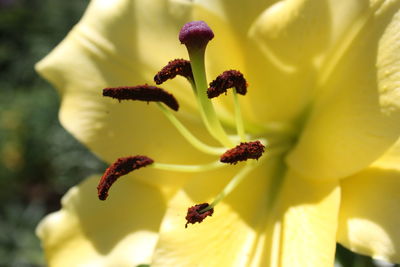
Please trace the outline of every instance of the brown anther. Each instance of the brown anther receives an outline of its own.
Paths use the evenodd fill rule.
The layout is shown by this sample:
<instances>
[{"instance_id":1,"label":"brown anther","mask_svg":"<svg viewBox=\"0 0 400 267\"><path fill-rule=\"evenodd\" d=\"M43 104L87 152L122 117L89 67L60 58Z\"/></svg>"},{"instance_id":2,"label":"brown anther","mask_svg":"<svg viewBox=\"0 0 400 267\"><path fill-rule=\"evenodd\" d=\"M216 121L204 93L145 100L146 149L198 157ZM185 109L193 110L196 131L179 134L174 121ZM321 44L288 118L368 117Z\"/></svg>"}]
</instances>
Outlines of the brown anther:
<instances>
[{"instance_id":1,"label":"brown anther","mask_svg":"<svg viewBox=\"0 0 400 267\"><path fill-rule=\"evenodd\" d=\"M163 103L172 109L176 111L179 109L179 105L177 101L174 96L163 89L155 86L151 86L146 84L142 85L128 87L124 87L108 88L103 89L103 96L108 96L119 100L133 100L161 102Z\"/></svg>"},{"instance_id":2,"label":"brown anther","mask_svg":"<svg viewBox=\"0 0 400 267\"><path fill-rule=\"evenodd\" d=\"M155 162L150 158L143 156L138 155L136 156L132 156L120 158L109 167L101 178L97 187L98 193L98 197L100 200L104 200L107 198L109 189L112 185L118 178L131 172L134 170L144 167Z\"/></svg>"},{"instance_id":3,"label":"brown anther","mask_svg":"<svg viewBox=\"0 0 400 267\"><path fill-rule=\"evenodd\" d=\"M168 64L164 67L155 75L154 80L158 86L169 79L173 79L174 78L178 75L182 76L186 78L190 81L194 80L191 67L190 61L182 59L175 59L175 60L168 62Z\"/></svg>"},{"instance_id":4,"label":"brown anther","mask_svg":"<svg viewBox=\"0 0 400 267\"><path fill-rule=\"evenodd\" d=\"M198 204L188 208L187 214L185 218L187 221L185 225L185 228L187 228L188 224L193 224L197 222L201 223L205 218L212 215L214 211L214 209L212 208L208 210L201 213L200 211L201 211L209 206L209 204L207 203L201 203L203 204Z\"/></svg>"},{"instance_id":5,"label":"brown anther","mask_svg":"<svg viewBox=\"0 0 400 267\"><path fill-rule=\"evenodd\" d=\"M240 161L245 161L248 159L257 159L261 157L264 151L265 146L259 141L255 141L253 142L245 142L241 143L234 148L228 150L220 157L220 161L224 163L235 164Z\"/></svg>"},{"instance_id":6,"label":"brown anther","mask_svg":"<svg viewBox=\"0 0 400 267\"><path fill-rule=\"evenodd\" d=\"M213 98L218 96L223 93L227 93L227 89L235 87L238 94L246 95L247 91L247 83L242 73L236 70L229 70L224 72L220 75L213 81L209 84L210 86L207 91L208 98Z\"/></svg>"}]
</instances>

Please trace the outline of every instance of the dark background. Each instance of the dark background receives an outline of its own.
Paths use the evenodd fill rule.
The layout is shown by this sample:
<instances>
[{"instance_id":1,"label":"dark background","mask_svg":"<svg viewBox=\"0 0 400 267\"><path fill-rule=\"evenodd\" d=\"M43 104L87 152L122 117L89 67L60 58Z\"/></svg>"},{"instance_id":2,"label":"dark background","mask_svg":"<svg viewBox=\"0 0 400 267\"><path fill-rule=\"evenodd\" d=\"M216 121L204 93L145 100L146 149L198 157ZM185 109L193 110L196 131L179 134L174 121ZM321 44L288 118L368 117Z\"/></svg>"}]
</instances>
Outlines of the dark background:
<instances>
[{"instance_id":1,"label":"dark background","mask_svg":"<svg viewBox=\"0 0 400 267\"><path fill-rule=\"evenodd\" d=\"M44 266L44 260L39 241L34 233L35 226L45 214L59 209L61 196L72 186L91 174L104 170L102 163L68 134L60 125L57 117L59 102L57 92L34 72L34 64L47 54L50 50L60 42L73 25L77 23L88 3L86 0L0 0L0 198L0 266L24 267L29 266Z\"/></svg>"},{"instance_id":2,"label":"dark background","mask_svg":"<svg viewBox=\"0 0 400 267\"><path fill-rule=\"evenodd\" d=\"M77 23L89 1L82 0L0 0L0 202L0 267L11 267L46 266L39 241L34 233L35 227L43 216L60 208L60 198L68 189L89 175L103 171L105 166L86 149L70 136L60 125L57 118L59 99L55 90L34 72L34 64L42 58L63 39L73 25ZM370 258L356 255L338 246L337 266L356 267L377 266Z\"/></svg>"}]
</instances>

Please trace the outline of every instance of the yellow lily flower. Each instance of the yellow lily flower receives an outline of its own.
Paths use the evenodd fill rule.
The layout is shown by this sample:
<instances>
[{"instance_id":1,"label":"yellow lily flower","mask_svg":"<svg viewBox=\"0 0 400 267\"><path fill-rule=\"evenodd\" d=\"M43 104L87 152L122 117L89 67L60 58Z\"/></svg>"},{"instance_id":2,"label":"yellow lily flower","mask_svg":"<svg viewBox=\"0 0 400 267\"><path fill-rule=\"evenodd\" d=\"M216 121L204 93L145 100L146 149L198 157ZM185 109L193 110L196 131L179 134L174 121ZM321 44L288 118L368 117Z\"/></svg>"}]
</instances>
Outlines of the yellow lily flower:
<instances>
[{"instance_id":1,"label":"yellow lily flower","mask_svg":"<svg viewBox=\"0 0 400 267\"><path fill-rule=\"evenodd\" d=\"M83 18L60 45L37 65L37 71L58 88L62 97L60 119L65 128L103 160L110 163L123 156L138 154L153 157L156 163L119 179L111 188L109 198L103 202L96 198L96 187L101 176L89 178L69 191L62 201L62 209L46 217L37 228L50 266L135 266L148 263L152 266L333 266L336 241L353 251L391 262L400 262L400 164L400 102L400 1L316 0L256 1L208 0L92 0ZM223 95L213 101L215 113L207 100L200 99L197 104L190 87L182 77L169 81L163 87L174 95L180 104L179 112L169 112L161 105L127 101L118 102L101 96L101 88L152 83L153 77L167 62L175 58L187 58L187 51L177 38L180 29L186 22L203 19L212 28L216 37L208 44L206 55L207 76L213 78L228 69L240 70L249 83L248 94L233 99ZM221 146L226 150L243 141L261 140L266 146L264 154L259 161L252 160L234 165L207 162L215 160ZM215 207L214 214L201 223L184 227L187 208L196 204L216 199L221 200ZM200 96L199 69L193 71ZM197 137L190 136L181 128L182 124ZM192 55L191 60L195 65L202 60ZM197 143L197 138L213 147Z\"/></svg>"}]
</instances>

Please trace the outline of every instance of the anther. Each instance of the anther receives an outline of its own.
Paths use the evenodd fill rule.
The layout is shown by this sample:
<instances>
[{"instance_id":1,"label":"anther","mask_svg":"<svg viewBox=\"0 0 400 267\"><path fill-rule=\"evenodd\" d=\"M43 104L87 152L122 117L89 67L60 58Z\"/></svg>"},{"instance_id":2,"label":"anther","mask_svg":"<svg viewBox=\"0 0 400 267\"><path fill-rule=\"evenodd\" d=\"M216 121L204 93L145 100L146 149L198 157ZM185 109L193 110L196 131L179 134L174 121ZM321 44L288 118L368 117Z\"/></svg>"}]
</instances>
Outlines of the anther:
<instances>
[{"instance_id":1,"label":"anther","mask_svg":"<svg viewBox=\"0 0 400 267\"><path fill-rule=\"evenodd\" d=\"M180 31L179 35L179 39L182 44L185 44L188 49L195 49L204 48L208 43L214 36L214 34L210 27L203 21L192 21L184 25Z\"/></svg>"},{"instance_id":2,"label":"anther","mask_svg":"<svg viewBox=\"0 0 400 267\"><path fill-rule=\"evenodd\" d=\"M103 89L103 96L111 97L120 100L118 101L125 100L133 100L161 102L163 103L172 109L176 111L179 109L179 105L177 101L173 95L161 88L145 84L143 85L133 86L129 87L125 87L107 88Z\"/></svg>"},{"instance_id":3,"label":"anther","mask_svg":"<svg viewBox=\"0 0 400 267\"><path fill-rule=\"evenodd\" d=\"M207 203L201 203L203 204L198 204L188 208L187 214L185 218L187 221L185 225L185 228L187 228L188 224L193 224L197 222L201 223L205 218L212 215L214 211L213 208L210 209L203 212L200 212L205 209L210 205Z\"/></svg>"},{"instance_id":4,"label":"anther","mask_svg":"<svg viewBox=\"0 0 400 267\"><path fill-rule=\"evenodd\" d=\"M191 66L190 61L182 59L175 59L175 60L168 62L168 64L164 67L155 75L154 80L155 81L158 86L169 79L172 79L179 75L184 77L190 81L194 81Z\"/></svg>"},{"instance_id":5,"label":"anther","mask_svg":"<svg viewBox=\"0 0 400 267\"><path fill-rule=\"evenodd\" d=\"M220 161L224 163L235 164L240 161L245 161L248 159L257 159L261 157L264 151L265 146L259 141L255 141L253 142L245 142L241 143L234 148L228 150L220 157Z\"/></svg>"},{"instance_id":6,"label":"anther","mask_svg":"<svg viewBox=\"0 0 400 267\"><path fill-rule=\"evenodd\" d=\"M146 166L155 162L150 158L143 156L138 155L136 156L132 156L120 158L109 167L101 178L97 187L98 191L98 198L101 200L105 200L108 196L108 192L113 183L120 177L129 173L135 170Z\"/></svg>"},{"instance_id":7,"label":"anther","mask_svg":"<svg viewBox=\"0 0 400 267\"><path fill-rule=\"evenodd\" d=\"M218 96L223 93L227 93L227 89L235 87L238 94L246 95L247 91L247 83L242 73L236 70L229 70L224 72L220 75L213 81L210 84L210 86L207 91L208 98L213 98Z\"/></svg>"}]
</instances>

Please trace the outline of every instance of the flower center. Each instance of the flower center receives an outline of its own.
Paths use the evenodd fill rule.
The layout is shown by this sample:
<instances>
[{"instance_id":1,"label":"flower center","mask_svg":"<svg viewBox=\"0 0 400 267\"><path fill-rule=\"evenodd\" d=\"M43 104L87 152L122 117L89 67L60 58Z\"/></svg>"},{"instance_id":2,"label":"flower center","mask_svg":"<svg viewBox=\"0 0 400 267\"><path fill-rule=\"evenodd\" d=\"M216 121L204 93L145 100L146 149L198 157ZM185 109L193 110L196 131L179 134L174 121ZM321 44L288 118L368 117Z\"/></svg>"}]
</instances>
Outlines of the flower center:
<instances>
[{"instance_id":1,"label":"flower center","mask_svg":"<svg viewBox=\"0 0 400 267\"><path fill-rule=\"evenodd\" d=\"M212 31L204 21L194 21L184 25L179 34L179 39L187 48L190 60L178 59L169 62L160 72L155 75L154 80L157 85L174 78L178 75L186 78L192 86L193 92L197 101L203 123L209 134L219 143L220 147L209 146L200 140L181 123L171 110L178 111L179 107L178 102L173 95L158 87L145 84L137 86L128 86L113 88L107 88L103 89L103 95L120 100L135 100L156 102L160 110L190 144L201 152L220 157L214 162L201 165L180 165L154 162L150 157L137 155L119 158L105 172L98 185L98 193L99 199L103 200L107 199L109 189L118 178L144 166L168 171L191 172L201 172L221 168L244 161L243 166L216 197L213 202L194 205L188 209L186 218L187 222L185 228L190 223L202 222L206 217L212 215L217 204L234 190L237 186L248 174L269 157L284 153L291 147L290 137L293 131L286 125L265 125L265 135L261 138L256 138L252 132L246 129L241 112L238 95L247 95L247 83L242 73L236 70L228 70L224 72L208 85L207 81L204 58L207 43L215 36ZM227 94L227 89L232 89L235 117L236 135L228 135L224 127L216 113L211 99L217 97L223 93Z\"/></svg>"}]
</instances>

